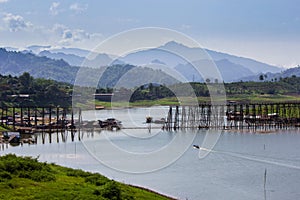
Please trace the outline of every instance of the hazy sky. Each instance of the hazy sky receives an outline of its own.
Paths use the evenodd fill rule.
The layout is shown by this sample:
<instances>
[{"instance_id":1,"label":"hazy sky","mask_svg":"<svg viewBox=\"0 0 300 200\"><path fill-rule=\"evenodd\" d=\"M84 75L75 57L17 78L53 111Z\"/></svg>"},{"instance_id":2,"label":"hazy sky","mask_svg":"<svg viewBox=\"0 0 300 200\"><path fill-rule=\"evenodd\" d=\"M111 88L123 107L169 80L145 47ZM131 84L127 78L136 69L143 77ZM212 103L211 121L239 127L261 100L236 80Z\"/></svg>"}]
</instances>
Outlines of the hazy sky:
<instances>
[{"instance_id":1,"label":"hazy sky","mask_svg":"<svg viewBox=\"0 0 300 200\"><path fill-rule=\"evenodd\" d=\"M261 61L286 67L293 67L300 64L300 0L294 0L175 0L129 0L125 1L105 0L87 0L83 1L59 0L55 1L43 0L0 0L0 46L4 47L8 46L21 48L30 45L47 45L71 47L78 47L88 49L92 49L100 42L113 35L133 28L148 27L162 27L177 30L197 40L203 47L214 50L252 58Z\"/></svg>"}]
</instances>

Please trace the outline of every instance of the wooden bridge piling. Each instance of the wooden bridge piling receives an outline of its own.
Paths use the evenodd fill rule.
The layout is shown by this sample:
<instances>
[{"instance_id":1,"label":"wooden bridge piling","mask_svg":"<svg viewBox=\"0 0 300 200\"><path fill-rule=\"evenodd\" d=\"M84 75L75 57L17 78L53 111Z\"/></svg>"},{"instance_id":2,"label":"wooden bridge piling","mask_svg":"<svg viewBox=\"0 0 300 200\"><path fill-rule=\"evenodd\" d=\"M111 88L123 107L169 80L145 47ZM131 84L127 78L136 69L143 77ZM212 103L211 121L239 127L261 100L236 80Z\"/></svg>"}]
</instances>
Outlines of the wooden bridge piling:
<instances>
[{"instance_id":1,"label":"wooden bridge piling","mask_svg":"<svg viewBox=\"0 0 300 200\"><path fill-rule=\"evenodd\" d=\"M172 106L170 106L165 126L167 130L175 130L189 128L193 129L198 128L215 128L238 129L244 129L244 128L257 130L258 129L262 130L273 129L300 127L300 102L284 102L282 103L260 103L242 104L236 103L223 105L201 104L198 106L189 106L175 107L175 114L173 117Z\"/></svg>"}]
</instances>

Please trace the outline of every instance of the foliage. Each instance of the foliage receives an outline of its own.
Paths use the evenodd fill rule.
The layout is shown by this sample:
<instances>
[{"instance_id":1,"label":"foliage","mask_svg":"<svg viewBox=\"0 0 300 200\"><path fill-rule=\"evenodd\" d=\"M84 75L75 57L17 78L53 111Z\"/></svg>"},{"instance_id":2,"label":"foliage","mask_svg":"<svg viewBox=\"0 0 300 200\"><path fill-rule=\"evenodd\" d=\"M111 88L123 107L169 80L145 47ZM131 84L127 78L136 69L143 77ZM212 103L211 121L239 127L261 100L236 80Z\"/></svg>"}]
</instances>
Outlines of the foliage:
<instances>
[{"instance_id":1,"label":"foliage","mask_svg":"<svg viewBox=\"0 0 300 200\"><path fill-rule=\"evenodd\" d=\"M278 81L274 82L269 81L261 82L242 82L224 83L224 88L223 85L217 82L211 83L200 83L196 82L188 83L180 83L167 86L156 84L149 83L151 84L141 86L137 88L131 89L120 89L115 91L115 96L120 97L119 93L124 94L131 95L130 102L134 102L148 100L156 100L165 98L184 97L189 97L193 96L202 97L209 97L212 91L216 94L226 95L230 97L232 96L247 95L251 98L251 95L262 95L266 94L273 95L300 95L300 77L293 76L291 77L283 78ZM122 100L122 98L115 98L115 100ZM101 91L100 89L97 91Z\"/></svg>"},{"instance_id":2,"label":"foliage","mask_svg":"<svg viewBox=\"0 0 300 200\"><path fill-rule=\"evenodd\" d=\"M3 157L0 157L0 171L3 175L5 173L9 173L13 178L13 176L21 178L27 178L36 181L40 182L43 181L54 181L55 177L52 173L51 168L45 163L41 163L36 160L38 159L33 159L29 157L27 157L21 158L11 154L8 155Z\"/></svg>"},{"instance_id":3,"label":"foliage","mask_svg":"<svg viewBox=\"0 0 300 200\"><path fill-rule=\"evenodd\" d=\"M95 68L70 66L68 63L61 59L57 60L49 58L45 56L39 56L26 52L21 52L7 51L6 49L0 48L0 74L16 76L21 76L24 72L28 72L33 77L54 80L60 82L65 82L71 84L75 84L77 76L83 77L77 84L81 86L92 87L96 87L98 82L99 87L114 87L118 82L124 87L130 88L140 84L139 83L144 83L145 80L149 80L149 82L158 82L162 81L167 84L171 84L175 83L175 79L160 70L155 70L148 67L141 67L125 64L118 64L110 66L106 68ZM26 79L29 77L24 76L24 80L23 85L30 86ZM30 91L30 87L24 87L26 92ZM101 77L98 75L103 74ZM80 74L76 74L80 71Z\"/></svg>"},{"instance_id":4,"label":"foliage","mask_svg":"<svg viewBox=\"0 0 300 200\"><path fill-rule=\"evenodd\" d=\"M0 97L2 104L6 104L18 106L20 105L25 106L42 106L53 105L70 106L70 97L72 90L72 85L65 83L60 83L52 80L40 79L41 78L35 79L28 73L24 72L21 76L17 77L7 76L0 75Z\"/></svg>"},{"instance_id":5,"label":"foliage","mask_svg":"<svg viewBox=\"0 0 300 200\"><path fill-rule=\"evenodd\" d=\"M0 47L0 74L9 74L18 76L23 74L25 72L29 72L33 77L50 79L72 83L74 82L76 74L79 68L80 67L73 67L63 60L62 59L58 60L51 59L44 56L43 57L37 56L31 53L15 52L11 51L7 51Z\"/></svg>"},{"instance_id":6,"label":"foliage","mask_svg":"<svg viewBox=\"0 0 300 200\"><path fill-rule=\"evenodd\" d=\"M95 174L90 175L86 177L85 178L85 182L93 184L97 186L100 186L105 184L108 180L107 178L97 173Z\"/></svg>"},{"instance_id":7,"label":"foliage","mask_svg":"<svg viewBox=\"0 0 300 200\"><path fill-rule=\"evenodd\" d=\"M2 191L0 194L0 199L80 199L97 199L104 200L113 199L117 200L122 199L126 199L130 200L135 199L171 199L148 190L126 185L109 179L97 173L95 174L77 169L72 169L55 165L38 162L38 158L24 157L18 157L11 154L0 157L0 190Z\"/></svg>"},{"instance_id":8,"label":"foliage","mask_svg":"<svg viewBox=\"0 0 300 200\"><path fill-rule=\"evenodd\" d=\"M116 200L120 200L121 198L121 192L120 188L116 182L112 180L112 181L107 182L104 186L101 192L103 197L108 198L106 199Z\"/></svg>"}]
</instances>

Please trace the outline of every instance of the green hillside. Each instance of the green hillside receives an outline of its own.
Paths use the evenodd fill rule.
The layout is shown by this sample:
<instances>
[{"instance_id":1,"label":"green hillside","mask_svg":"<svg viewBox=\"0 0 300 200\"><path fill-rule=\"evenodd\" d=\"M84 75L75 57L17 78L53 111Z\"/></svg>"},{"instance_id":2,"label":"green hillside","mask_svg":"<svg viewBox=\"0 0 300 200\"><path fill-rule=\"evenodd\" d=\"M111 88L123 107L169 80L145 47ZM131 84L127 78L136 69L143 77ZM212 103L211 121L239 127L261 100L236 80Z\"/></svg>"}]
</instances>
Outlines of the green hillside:
<instances>
[{"instance_id":1,"label":"green hillside","mask_svg":"<svg viewBox=\"0 0 300 200\"><path fill-rule=\"evenodd\" d=\"M9 199L21 200L32 199L82 199L119 200L125 200L144 199L155 200L172 199L149 190L131 186L111 180L97 173L91 173L80 170L63 167L53 164L39 163L37 159L28 157L20 157L10 154L0 157L0 199L4 200Z\"/></svg>"},{"instance_id":2,"label":"green hillside","mask_svg":"<svg viewBox=\"0 0 300 200\"><path fill-rule=\"evenodd\" d=\"M33 78L41 78L74 84L77 77L77 73L80 68L77 66L71 66L62 59L58 60L53 59L43 56L38 56L31 53L8 51L6 49L0 48L0 74L4 75L19 76L26 72L28 72ZM129 88L139 86L140 83L145 84L145 80L152 82L160 82L167 85L176 83L175 79L162 71L145 67L138 67L133 65L123 64L117 64L110 66L102 73L103 69L96 68L82 67L79 75L85 79L75 83L81 86L93 86L98 82L99 87L114 87L118 82L120 87L125 87ZM103 74L101 78L100 74Z\"/></svg>"}]
</instances>

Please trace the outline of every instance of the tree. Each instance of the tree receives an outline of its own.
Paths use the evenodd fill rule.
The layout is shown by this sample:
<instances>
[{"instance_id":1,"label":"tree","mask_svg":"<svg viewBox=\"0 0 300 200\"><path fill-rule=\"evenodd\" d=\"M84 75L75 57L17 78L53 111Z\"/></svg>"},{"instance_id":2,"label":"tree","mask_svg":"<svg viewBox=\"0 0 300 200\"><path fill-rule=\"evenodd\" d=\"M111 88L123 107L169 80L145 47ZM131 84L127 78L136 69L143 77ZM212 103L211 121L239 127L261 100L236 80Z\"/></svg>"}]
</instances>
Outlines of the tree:
<instances>
[{"instance_id":1,"label":"tree","mask_svg":"<svg viewBox=\"0 0 300 200\"><path fill-rule=\"evenodd\" d=\"M24 88L29 88L31 86L33 79L28 72L24 72L19 78L19 80L21 84Z\"/></svg>"},{"instance_id":2,"label":"tree","mask_svg":"<svg viewBox=\"0 0 300 200\"><path fill-rule=\"evenodd\" d=\"M259 80L262 81L264 80L264 75L262 73L259 77Z\"/></svg>"}]
</instances>

